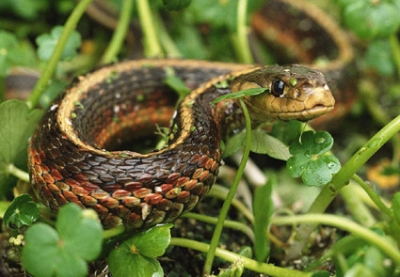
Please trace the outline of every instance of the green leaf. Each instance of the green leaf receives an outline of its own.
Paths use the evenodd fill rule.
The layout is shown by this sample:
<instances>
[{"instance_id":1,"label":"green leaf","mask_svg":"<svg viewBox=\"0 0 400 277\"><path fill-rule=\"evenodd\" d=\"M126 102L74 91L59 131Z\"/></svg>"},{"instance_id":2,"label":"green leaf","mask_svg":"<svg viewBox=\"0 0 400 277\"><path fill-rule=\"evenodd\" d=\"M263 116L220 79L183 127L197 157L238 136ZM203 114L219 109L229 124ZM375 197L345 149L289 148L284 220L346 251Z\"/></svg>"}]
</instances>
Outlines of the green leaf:
<instances>
[{"instance_id":1,"label":"green leaf","mask_svg":"<svg viewBox=\"0 0 400 277\"><path fill-rule=\"evenodd\" d=\"M400 24L400 19L395 5L384 1L380 1L376 3L372 1L355 1L346 6L344 13L344 18L348 27L360 37L366 39L371 39L377 37L386 37L396 32Z\"/></svg>"},{"instance_id":2,"label":"green leaf","mask_svg":"<svg viewBox=\"0 0 400 277\"><path fill-rule=\"evenodd\" d=\"M29 110L25 103L18 100L9 100L1 103L0 106L0 197L3 197L4 193L10 190L13 183L14 183L8 174L7 166L11 164L17 164L22 165L26 164L27 150L28 140L42 115L42 111L36 109L32 110Z\"/></svg>"},{"instance_id":3,"label":"green leaf","mask_svg":"<svg viewBox=\"0 0 400 277\"><path fill-rule=\"evenodd\" d=\"M332 175L338 172L340 168L340 163L336 157L327 155L323 155L330 149L333 144L333 139L329 133L323 131L315 132L309 131L302 134L301 141L296 141L290 146L289 150L292 155L287 162L287 168L289 175L295 178L302 176L303 183L309 186L322 186L328 183L332 179Z\"/></svg>"},{"instance_id":4,"label":"green leaf","mask_svg":"<svg viewBox=\"0 0 400 277\"><path fill-rule=\"evenodd\" d=\"M269 132L272 136L278 139L282 142L287 145L290 145L294 140L298 139L298 138L301 133L303 129L302 124L303 126L303 123L299 121L295 120L291 120L287 122L279 121L273 124L271 132Z\"/></svg>"},{"instance_id":5,"label":"green leaf","mask_svg":"<svg viewBox=\"0 0 400 277\"><path fill-rule=\"evenodd\" d=\"M100 253L102 241L102 228L98 219L93 219L93 215L98 216L94 211L80 209L76 204L70 203L61 208L56 223L57 231L47 225L42 223L38 223L29 228L25 235L25 245L22 251L22 259L24 267L34 276L39 277L51 277L55 276L60 277L74 276L78 277L87 275L88 271L86 262L94 260Z\"/></svg>"},{"instance_id":6,"label":"green leaf","mask_svg":"<svg viewBox=\"0 0 400 277\"><path fill-rule=\"evenodd\" d=\"M261 129L252 130L251 142L251 146L250 151L261 154L266 154L271 157L276 159L285 160L285 161L291 156L287 146L277 139L271 136ZM238 133L233 136L227 141L225 149L223 153L223 157L227 157L232 155L238 151L244 145L246 136L244 131Z\"/></svg>"},{"instance_id":7,"label":"green leaf","mask_svg":"<svg viewBox=\"0 0 400 277\"><path fill-rule=\"evenodd\" d=\"M24 102L17 100L8 100L0 104L0 164L5 163L9 164L13 163L20 151L25 151L28 142L28 138L32 135L33 131L42 115L43 112L37 109L30 110Z\"/></svg>"},{"instance_id":8,"label":"green leaf","mask_svg":"<svg viewBox=\"0 0 400 277\"><path fill-rule=\"evenodd\" d=\"M269 240L267 235L267 231L272 213L273 213L273 206L271 198L273 185L276 183L276 177L272 174L266 184L256 189L254 199L253 205L254 221L254 227L255 241L254 246L255 256L258 262L265 262L269 254L270 250Z\"/></svg>"},{"instance_id":9,"label":"green leaf","mask_svg":"<svg viewBox=\"0 0 400 277\"><path fill-rule=\"evenodd\" d=\"M288 147L279 140L260 129L255 129L257 130L252 131L251 142L251 151L257 153L262 154L266 154L271 157L277 159L286 161L291 157Z\"/></svg>"},{"instance_id":10,"label":"green leaf","mask_svg":"<svg viewBox=\"0 0 400 277\"><path fill-rule=\"evenodd\" d=\"M236 17L237 9L237 1L226 1L204 0L201 1L194 1L190 6L186 12L189 12L190 16L194 17L196 23L204 23L208 24L214 28L225 27L234 32L236 25L237 15Z\"/></svg>"},{"instance_id":11,"label":"green leaf","mask_svg":"<svg viewBox=\"0 0 400 277\"><path fill-rule=\"evenodd\" d=\"M57 218L56 227L57 230L64 243L65 251L72 253L79 253L79 256L86 261L90 261L95 259L101 251L102 227L97 217L97 214L92 210L82 210L76 203L71 205L65 205L60 211ZM75 224L71 224L72 221Z\"/></svg>"},{"instance_id":12,"label":"green leaf","mask_svg":"<svg viewBox=\"0 0 400 277\"><path fill-rule=\"evenodd\" d=\"M4 216L4 222L8 227L11 224L19 228L25 225L30 226L39 218L40 214L39 210L36 203L34 203L31 196L27 194L22 194L14 199L8 208Z\"/></svg>"},{"instance_id":13,"label":"green leaf","mask_svg":"<svg viewBox=\"0 0 400 277\"><path fill-rule=\"evenodd\" d=\"M50 3L48 1L44 0L37 0L33 1L29 0L3 0L1 1L0 2L0 9L6 10L6 8L8 12L12 12L19 16L24 18L25 19L31 20L37 17L40 13L42 11L46 9Z\"/></svg>"},{"instance_id":14,"label":"green leaf","mask_svg":"<svg viewBox=\"0 0 400 277\"><path fill-rule=\"evenodd\" d=\"M369 43L367 47L367 51L364 60L367 66L371 68L376 70L380 75L388 76L394 73L395 67L391 50L390 44L388 40L377 40Z\"/></svg>"},{"instance_id":15,"label":"green leaf","mask_svg":"<svg viewBox=\"0 0 400 277\"><path fill-rule=\"evenodd\" d=\"M223 152L223 158L229 157L230 156L237 152L240 148L244 146L246 135L245 130L234 135L230 138L228 140L225 145L225 148Z\"/></svg>"},{"instance_id":16,"label":"green leaf","mask_svg":"<svg viewBox=\"0 0 400 277\"><path fill-rule=\"evenodd\" d=\"M394 216L395 221L400 225L400 192L398 192L394 194L392 201L392 208Z\"/></svg>"},{"instance_id":17,"label":"green leaf","mask_svg":"<svg viewBox=\"0 0 400 277\"><path fill-rule=\"evenodd\" d=\"M124 242L116 249L111 252L109 256L109 264L110 272L116 277L133 276L131 277L152 276L163 276L163 271L157 260L155 258L164 254L165 250L169 244L170 240L170 232L169 230L172 226L172 224L165 224L150 228L150 229L137 233L132 237Z\"/></svg>"},{"instance_id":18,"label":"green leaf","mask_svg":"<svg viewBox=\"0 0 400 277\"><path fill-rule=\"evenodd\" d=\"M225 94L219 97L218 97L211 102L211 104L216 104L224 100L230 99L234 99L239 98L246 96L253 96L261 94L270 90L267 88L249 88L251 89L241 90L236 92L228 93L230 94Z\"/></svg>"},{"instance_id":19,"label":"green leaf","mask_svg":"<svg viewBox=\"0 0 400 277\"><path fill-rule=\"evenodd\" d=\"M189 6L191 2L191 0L163 0L163 4L168 10L175 11L183 9Z\"/></svg>"},{"instance_id":20,"label":"green leaf","mask_svg":"<svg viewBox=\"0 0 400 277\"><path fill-rule=\"evenodd\" d=\"M11 67L12 66L17 64L19 53L18 48L19 44L15 35L11 33L3 31L0 31L0 76L7 76L10 71Z\"/></svg>"},{"instance_id":21,"label":"green leaf","mask_svg":"<svg viewBox=\"0 0 400 277\"><path fill-rule=\"evenodd\" d=\"M180 97L181 98L182 98L189 94L191 91L185 84L182 79L181 79L177 77L176 76L172 68L168 68L168 67L164 70L166 70L167 76L163 81L166 84L176 92L177 92Z\"/></svg>"},{"instance_id":22,"label":"green leaf","mask_svg":"<svg viewBox=\"0 0 400 277\"><path fill-rule=\"evenodd\" d=\"M38 46L38 55L40 59L44 61L48 61L53 53L56 46L63 30L63 26L57 26L52 29L51 34L43 34L35 39ZM75 31L73 31L66 44L61 57L61 60L66 61L70 60L75 57L77 53L77 49L81 46L81 37L79 33Z\"/></svg>"},{"instance_id":23,"label":"green leaf","mask_svg":"<svg viewBox=\"0 0 400 277\"><path fill-rule=\"evenodd\" d=\"M129 251L129 247L125 245L121 245L119 248L111 252L108 259L109 265L109 269L114 277L124 277L128 276L133 277L141 277L146 276L159 277L163 277L164 273L162 268L157 260L153 258L146 257L141 255L137 255L133 257L129 257L129 254L133 254Z\"/></svg>"},{"instance_id":24,"label":"green leaf","mask_svg":"<svg viewBox=\"0 0 400 277\"><path fill-rule=\"evenodd\" d=\"M146 257L155 258L164 254L165 250L168 246L170 241L170 228L174 225L170 224L166 224L154 227L147 230L139 233L128 240L126 242L131 248L134 247L138 253Z\"/></svg>"},{"instance_id":25,"label":"green leaf","mask_svg":"<svg viewBox=\"0 0 400 277\"><path fill-rule=\"evenodd\" d=\"M238 260L231 264L230 264L228 268L220 268L220 273L219 271L218 277L239 277L243 275L244 267L244 261L240 259L238 259Z\"/></svg>"}]
</instances>

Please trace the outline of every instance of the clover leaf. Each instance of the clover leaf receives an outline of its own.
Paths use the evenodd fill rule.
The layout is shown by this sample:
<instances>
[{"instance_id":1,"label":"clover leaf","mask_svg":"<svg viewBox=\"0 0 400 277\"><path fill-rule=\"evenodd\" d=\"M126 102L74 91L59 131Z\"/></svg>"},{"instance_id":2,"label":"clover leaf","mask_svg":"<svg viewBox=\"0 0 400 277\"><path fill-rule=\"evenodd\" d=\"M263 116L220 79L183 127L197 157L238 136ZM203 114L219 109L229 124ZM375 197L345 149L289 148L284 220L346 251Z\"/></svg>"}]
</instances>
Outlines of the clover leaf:
<instances>
[{"instance_id":1,"label":"clover leaf","mask_svg":"<svg viewBox=\"0 0 400 277\"><path fill-rule=\"evenodd\" d=\"M36 42L38 45L38 55L40 59L44 61L48 61L53 53L56 46L63 30L64 26L57 26L52 29L50 34L43 34L36 38ZM79 33L75 31L73 31L66 44L61 57L61 60L66 61L70 60L75 57L77 53L77 49L81 46L81 37Z\"/></svg>"},{"instance_id":2,"label":"clover leaf","mask_svg":"<svg viewBox=\"0 0 400 277\"><path fill-rule=\"evenodd\" d=\"M102 227L95 212L91 210L82 210L77 204L71 203L61 208L57 218L56 226L56 230L47 224L41 223L35 224L28 229L25 235L25 245L22 250L22 259L25 269L34 276L41 277L87 276L88 272L87 261L91 261L97 258L100 253L102 244Z\"/></svg>"},{"instance_id":3,"label":"clover leaf","mask_svg":"<svg viewBox=\"0 0 400 277\"><path fill-rule=\"evenodd\" d=\"M136 234L131 238L127 240L109 254L109 268L114 277L122 277L129 276L133 277L148 276L163 276L163 270L158 262L155 258L164 254L165 250L169 244L170 240L170 234L169 230L172 226L172 224L163 224L165 225L160 225Z\"/></svg>"},{"instance_id":4,"label":"clover leaf","mask_svg":"<svg viewBox=\"0 0 400 277\"><path fill-rule=\"evenodd\" d=\"M5 213L4 217L4 221L7 226L15 226L20 229L23 225L30 226L39 218L40 213L36 203L33 202L31 196L27 194L22 194L14 199L10 205Z\"/></svg>"},{"instance_id":5,"label":"clover leaf","mask_svg":"<svg viewBox=\"0 0 400 277\"><path fill-rule=\"evenodd\" d=\"M340 163L336 157L329 155L323 155L328 151L329 151L333 144L333 139L329 133L323 131L319 131L315 133L311 131L307 131L301 135L301 141L294 141L289 148L290 153L293 155L287 162L287 168L288 172L291 176L296 178L301 176L304 183L309 186L322 186L328 183L332 179L332 175L338 172L340 168Z\"/></svg>"}]
</instances>

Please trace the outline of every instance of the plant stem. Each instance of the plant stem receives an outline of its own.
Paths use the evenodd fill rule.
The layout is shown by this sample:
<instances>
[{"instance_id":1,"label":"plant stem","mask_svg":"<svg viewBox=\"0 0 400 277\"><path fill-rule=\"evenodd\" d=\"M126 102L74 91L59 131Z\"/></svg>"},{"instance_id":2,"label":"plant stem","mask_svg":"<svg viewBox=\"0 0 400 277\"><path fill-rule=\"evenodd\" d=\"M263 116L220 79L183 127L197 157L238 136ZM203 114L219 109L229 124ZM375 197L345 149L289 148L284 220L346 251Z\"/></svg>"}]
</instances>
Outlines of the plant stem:
<instances>
[{"instance_id":1,"label":"plant stem","mask_svg":"<svg viewBox=\"0 0 400 277\"><path fill-rule=\"evenodd\" d=\"M400 44L399 42L396 34L392 34L389 39L392 51L392 53L395 63L397 67L397 71L399 78L400 76Z\"/></svg>"},{"instance_id":2,"label":"plant stem","mask_svg":"<svg viewBox=\"0 0 400 277\"><path fill-rule=\"evenodd\" d=\"M106 230L103 231L103 235L102 238L105 239L111 238L122 234L126 231L126 228L123 226L119 226L114 228Z\"/></svg>"},{"instance_id":3,"label":"plant stem","mask_svg":"<svg viewBox=\"0 0 400 277\"><path fill-rule=\"evenodd\" d=\"M16 165L12 164L9 164L7 168L8 173L11 174L21 180L29 183L30 182L30 178L28 173L14 166Z\"/></svg>"},{"instance_id":4,"label":"plant stem","mask_svg":"<svg viewBox=\"0 0 400 277\"><path fill-rule=\"evenodd\" d=\"M230 228L244 233L245 234L254 242L254 234L252 228L247 225L243 224L243 223L231 220L225 220L224 223L224 227ZM218 219L214 217L204 215L195 213L187 212L189 213L184 214L182 217L193 219L211 224L217 224Z\"/></svg>"},{"instance_id":5,"label":"plant stem","mask_svg":"<svg viewBox=\"0 0 400 277\"><path fill-rule=\"evenodd\" d=\"M4 100L5 102L6 96L6 88L5 81L6 77L2 76L0 76L0 102L1 104Z\"/></svg>"},{"instance_id":6,"label":"plant stem","mask_svg":"<svg viewBox=\"0 0 400 277\"><path fill-rule=\"evenodd\" d=\"M245 268L259 273L263 273L272 276L280 276L303 277L311 277L312 273L300 272L300 271L283 268L272 265L273 264L260 263L254 260L250 259L220 248L216 248L215 252L216 256L232 263L239 260L243 261L244 266ZM192 240L181 238L171 238L170 245L178 246L187 248L192 249L203 252L207 252L209 248L208 244Z\"/></svg>"},{"instance_id":7,"label":"plant stem","mask_svg":"<svg viewBox=\"0 0 400 277\"><path fill-rule=\"evenodd\" d=\"M237 13L237 40L238 44L237 49L239 56L239 58L241 62L250 64L254 62L253 61L247 35L247 12L248 0L239 0L238 2Z\"/></svg>"},{"instance_id":8,"label":"plant stem","mask_svg":"<svg viewBox=\"0 0 400 277\"><path fill-rule=\"evenodd\" d=\"M137 4L139 17L144 37L143 42L144 46L145 56L151 58L158 57L162 57L163 55L162 49L159 41L157 37L157 33L154 27L152 13L149 6L148 0L137 0Z\"/></svg>"},{"instance_id":9,"label":"plant stem","mask_svg":"<svg viewBox=\"0 0 400 277\"><path fill-rule=\"evenodd\" d=\"M352 181L350 184L342 188L340 192L342 197L346 204L346 208L350 214L354 217L354 219L364 226L369 227L373 226L376 222L375 218L372 215L368 208L364 203L362 199L358 196L354 190L355 185ZM361 192L365 192L361 190Z\"/></svg>"},{"instance_id":10,"label":"plant stem","mask_svg":"<svg viewBox=\"0 0 400 277\"><path fill-rule=\"evenodd\" d=\"M381 236L367 228L363 227L352 221L343 217L327 214L309 214L305 215L282 217L278 217L272 218L271 223L278 225L288 225L300 223L312 224L313 225L321 224L333 226L349 232L354 235L360 237L378 248L400 266L400 253L398 248L390 241Z\"/></svg>"},{"instance_id":11,"label":"plant stem","mask_svg":"<svg viewBox=\"0 0 400 277\"><path fill-rule=\"evenodd\" d=\"M250 151L251 137L251 122L249 114L247 108L244 103L242 99L239 99L240 104L244 114L246 127L246 141L245 146L243 152L243 156L236 174L226 199L224 202L219 215L217 224L216 224L212 239L208 250L204 267L203 272L204 275L210 275L213 261L223 227L224 222L234 196L244 171L245 166L249 156Z\"/></svg>"},{"instance_id":12,"label":"plant stem","mask_svg":"<svg viewBox=\"0 0 400 277\"><path fill-rule=\"evenodd\" d=\"M133 0L123 0L122 8L120 17L117 25L112 37L111 41L106 50L102 58L102 63L107 64L117 60L117 56L120 50L126 35L129 26L133 5Z\"/></svg>"},{"instance_id":13,"label":"plant stem","mask_svg":"<svg viewBox=\"0 0 400 277\"><path fill-rule=\"evenodd\" d=\"M42 72L42 74L35 86L31 94L28 98L26 102L27 106L31 109L35 107L39 100L41 95L45 90L54 74L57 65L62 55L64 47L70 36L73 31L74 31L79 20L92 0L83 0L78 3L76 7L71 14L65 24L62 32L53 53Z\"/></svg>"},{"instance_id":14,"label":"plant stem","mask_svg":"<svg viewBox=\"0 0 400 277\"><path fill-rule=\"evenodd\" d=\"M254 222L254 216L251 210L241 201L235 198L232 201L232 206L234 207L242 214L252 223ZM229 189L220 185L215 184L207 195L207 197L211 197L218 198L220 199L225 200L229 192Z\"/></svg>"},{"instance_id":15,"label":"plant stem","mask_svg":"<svg viewBox=\"0 0 400 277\"><path fill-rule=\"evenodd\" d=\"M369 184L368 184L357 175L354 175L353 178L364 190L375 204L379 209L380 211L390 217L393 217L393 215L390 209L383 203L378 195L373 190Z\"/></svg>"},{"instance_id":16,"label":"plant stem","mask_svg":"<svg viewBox=\"0 0 400 277\"><path fill-rule=\"evenodd\" d=\"M361 148L345 163L337 174L333 178L330 184L326 185L321 191L308 210L307 214L316 214L323 213L339 192L342 187L347 184L352 176L357 172L359 168L367 162L370 157L374 154L393 136L400 131L400 114L378 132L367 142L365 146ZM317 224L310 223L312 224L304 223L297 227L296 232L298 237L289 248L287 253L288 253L287 259L291 259L295 258L299 255L306 244L307 240L317 225Z\"/></svg>"},{"instance_id":17,"label":"plant stem","mask_svg":"<svg viewBox=\"0 0 400 277\"><path fill-rule=\"evenodd\" d=\"M160 43L165 52L167 57L170 58L182 58L182 54L173 40L170 36L168 32L159 15L157 14L153 14L154 24L155 24L158 31L157 33L159 38Z\"/></svg>"}]
</instances>

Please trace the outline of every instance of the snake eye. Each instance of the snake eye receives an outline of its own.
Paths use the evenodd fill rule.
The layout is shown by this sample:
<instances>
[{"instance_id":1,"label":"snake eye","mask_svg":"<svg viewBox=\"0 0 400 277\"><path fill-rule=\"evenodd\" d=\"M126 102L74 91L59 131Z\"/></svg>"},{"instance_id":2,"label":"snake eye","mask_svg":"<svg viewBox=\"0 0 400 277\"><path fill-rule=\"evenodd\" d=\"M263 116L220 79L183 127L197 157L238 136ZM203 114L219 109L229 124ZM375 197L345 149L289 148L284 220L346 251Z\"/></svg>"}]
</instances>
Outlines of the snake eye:
<instances>
[{"instance_id":1,"label":"snake eye","mask_svg":"<svg viewBox=\"0 0 400 277\"><path fill-rule=\"evenodd\" d=\"M272 84L271 92L274 96L278 97L283 95L284 93L284 91L285 85L283 81L279 79L276 79Z\"/></svg>"}]
</instances>

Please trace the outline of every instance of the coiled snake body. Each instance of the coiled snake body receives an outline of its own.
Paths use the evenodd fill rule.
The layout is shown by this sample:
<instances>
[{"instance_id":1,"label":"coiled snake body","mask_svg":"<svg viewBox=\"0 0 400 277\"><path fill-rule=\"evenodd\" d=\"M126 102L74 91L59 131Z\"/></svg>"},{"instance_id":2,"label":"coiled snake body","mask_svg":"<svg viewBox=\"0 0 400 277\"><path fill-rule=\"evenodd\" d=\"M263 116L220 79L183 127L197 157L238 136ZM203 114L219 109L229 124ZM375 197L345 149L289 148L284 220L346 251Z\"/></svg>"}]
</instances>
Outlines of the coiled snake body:
<instances>
[{"instance_id":1,"label":"coiled snake body","mask_svg":"<svg viewBox=\"0 0 400 277\"><path fill-rule=\"evenodd\" d=\"M220 140L234 129L241 127L241 112L235 100L226 100L211 106L211 101L220 95L249 88L264 87L266 92L256 96L245 96L244 100L255 123L275 119L293 119L308 120L330 111L334 104L334 99L321 73L300 66L248 68L250 66L205 62L166 60L144 60L140 61L127 61L106 67L82 77L69 88L61 99L52 106L31 139L29 153L31 177L35 190L44 203L54 211L67 202L74 202L83 207L93 208L98 213L105 229L123 224L129 229L136 229L175 219L180 214L191 209L206 195L216 178L221 161ZM130 141L136 133L139 139L154 132L156 124L166 126L172 116L176 95L162 82L170 70L190 87L197 87L180 103L172 125L169 143L167 147L145 154L124 150L113 150Z\"/></svg>"},{"instance_id":2,"label":"coiled snake body","mask_svg":"<svg viewBox=\"0 0 400 277\"><path fill-rule=\"evenodd\" d=\"M98 214L105 228L123 225L130 229L137 229L173 220L184 212L193 208L207 193L216 179L221 161L220 141L243 125L242 112L236 100L225 100L212 106L211 101L221 95L249 88L264 87L266 92L255 96L245 96L243 99L247 106L254 124L275 119L291 119L308 120L330 111L335 101L321 73L299 66L280 67L276 66L255 68L247 65L177 60L142 60L123 62L107 66L77 79L51 107L31 138L29 150L29 167L33 186L37 195L47 206L56 211L65 203L74 202L83 207L93 208ZM264 24L279 13L292 12L294 7L308 13L307 26L318 26L317 31L325 31L324 37L314 34L311 30L297 30L308 36L306 44L287 39L297 37L283 32L274 33L271 39L294 46L315 44L315 49L304 63L308 63L320 55L332 60L325 69L334 80L346 78L351 80L343 70L352 58L352 51L344 35L331 19L308 4L295 0L271 0L262 12L264 16L257 15L253 18L256 23L256 31L268 41L270 33L263 32ZM138 153L126 150L125 145L140 142L155 132L157 126L171 126L168 146L148 153ZM171 72L182 80L192 91L179 105L174 116L177 95L163 82ZM325 37L332 40L337 49L337 57L331 58L325 46L329 42ZM335 98L348 103L349 93L341 92L340 97L335 93ZM281 22L273 21L269 25L280 23L287 29L287 19ZM339 87L341 82L330 82L328 86ZM301 18L296 14L290 14L291 18ZM300 56L304 56L304 51L298 51ZM295 23L296 28L305 25Z\"/></svg>"}]
</instances>

